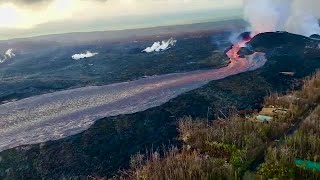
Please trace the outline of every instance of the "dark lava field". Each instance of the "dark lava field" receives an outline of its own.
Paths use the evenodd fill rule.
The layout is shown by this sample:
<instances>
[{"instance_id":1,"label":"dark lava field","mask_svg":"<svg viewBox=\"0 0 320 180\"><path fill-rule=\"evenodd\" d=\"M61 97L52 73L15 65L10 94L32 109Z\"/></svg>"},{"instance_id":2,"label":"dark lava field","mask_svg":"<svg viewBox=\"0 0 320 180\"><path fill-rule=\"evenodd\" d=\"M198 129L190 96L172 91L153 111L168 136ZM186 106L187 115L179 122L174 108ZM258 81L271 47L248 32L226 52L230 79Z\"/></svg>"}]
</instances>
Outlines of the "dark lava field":
<instances>
[{"instance_id":1,"label":"dark lava field","mask_svg":"<svg viewBox=\"0 0 320 180\"><path fill-rule=\"evenodd\" d=\"M253 52L265 52L268 60L262 68L251 72L247 72L212 82L198 89L183 94L160 106L140 112L101 119L88 129L81 133L58 140L34 145L29 145L7 150L0 153L0 179L40 179L79 178L91 175L95 176L112 177L118 170L129 167L130 157L137 153L152 149L158 149L164 146L181 144L177 138L177 119L185 116L202 117L212 119L223 115L234 109L248 111L259 110L262 101L264 96L274 92L282 93L300 87L302 78L315 72L320 66L320 56L319 41L283 32L259 34L250 41L248 46L240 51L240 55L249 54ZM178 41L175 47L166 51L149 54L140 52L147 46L151 46L154 40L146 39L135 41L126 42L122 41L89 45L69 46L62 47L58 45L54 48L50 45L44 50L17 53L17 60L0 65L0 102L5 102L54 91L92 85L102 85L132 80L147 76L204 69L217 68L224 66L229 62L224 53L231 44L228 39L233 31L225 31L223 32L206 32L185 34L174 37ZM73 54L85 50L96 51L100 54L90 59L75 61L69 58ZM279 72L295 72L294 76L286 76ZM21 71L17 71L17 67L24 67ZM33 56L35 52L39 52L37 56ZM166 36L159 39L168 39ZM50 69L44 68L48 66L52 67Z\"/></svg>"}]
</instances>

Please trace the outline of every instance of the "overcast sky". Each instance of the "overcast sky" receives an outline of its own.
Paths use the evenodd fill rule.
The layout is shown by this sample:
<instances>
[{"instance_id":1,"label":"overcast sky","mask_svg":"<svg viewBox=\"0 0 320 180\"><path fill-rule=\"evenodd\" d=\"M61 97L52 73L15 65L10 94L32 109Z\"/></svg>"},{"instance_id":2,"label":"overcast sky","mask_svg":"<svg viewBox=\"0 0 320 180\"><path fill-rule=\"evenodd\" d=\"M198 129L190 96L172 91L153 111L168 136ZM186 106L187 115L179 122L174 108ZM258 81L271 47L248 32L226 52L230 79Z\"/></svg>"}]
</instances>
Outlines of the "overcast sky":
<instances>
[{"instance_id":1,"label":"overcast sky","mask_svg":"<svg viewBox=\"0 0 320 180\"><path fill-rule=\"evenodd\" d=\"M58 33L71 32L124 29L145 27L154 26L202 22L241 17L242 0L0 0L0 39L8 39L13 38Z\"/></svg>"}]
</instances>

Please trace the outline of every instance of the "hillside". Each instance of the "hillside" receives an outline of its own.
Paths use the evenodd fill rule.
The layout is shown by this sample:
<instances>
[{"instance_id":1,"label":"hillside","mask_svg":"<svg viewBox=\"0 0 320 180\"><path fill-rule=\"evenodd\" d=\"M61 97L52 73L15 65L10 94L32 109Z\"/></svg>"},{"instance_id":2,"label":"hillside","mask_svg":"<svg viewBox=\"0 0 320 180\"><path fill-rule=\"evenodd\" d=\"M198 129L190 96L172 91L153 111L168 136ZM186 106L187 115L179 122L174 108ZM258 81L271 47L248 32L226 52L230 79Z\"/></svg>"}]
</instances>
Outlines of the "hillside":
<instances>
[{"instance_id":1,"label":"hillside","mask_svg":"<svg viewBox=\"0 0 320 180\"><path fill-rule=\"evenodd\" d=\"M163 179L190 180L197 179L201 180L210 179L241 179L245 177L247 179L290 179L298 177L302 179L320 178L320 168L308 169L307 166L295 165L296 159L307 160L312 163L320 165L320 160L318 156L320 149L320 115L319 111L320 95L320 71L311 77L305 79L304 84L301 90L291 92L284 95L274 94L266 97L263 106L265 109L270 108L273 110L270 116L273 120L261 122L257 115L264 112L242 115L238 115L234 112L229 118L220 118L214 121L206 119L195 119L190 117L186 117L179 120L179 128L180 140L185 143L181 149L174 147L164 151L156 151L146 155L138 154L132 157L131 162L131 170L123 173L115 179ZM260 165L259 161L261 157L265 157L265 162ZM250 171L257 166L259 171Z\"/></svg>"}]
</instances>

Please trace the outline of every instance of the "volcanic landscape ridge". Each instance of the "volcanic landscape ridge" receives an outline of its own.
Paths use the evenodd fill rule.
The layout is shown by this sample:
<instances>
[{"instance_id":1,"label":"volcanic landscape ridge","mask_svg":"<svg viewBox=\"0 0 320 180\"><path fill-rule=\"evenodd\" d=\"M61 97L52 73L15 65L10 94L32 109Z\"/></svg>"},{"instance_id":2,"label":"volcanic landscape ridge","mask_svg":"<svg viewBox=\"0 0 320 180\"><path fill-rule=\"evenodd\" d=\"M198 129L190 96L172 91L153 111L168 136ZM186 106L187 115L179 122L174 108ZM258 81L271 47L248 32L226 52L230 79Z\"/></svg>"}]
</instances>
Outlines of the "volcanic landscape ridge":
<instances>
[{"instance_id":1,"label":"volcanic landscape ridge","mask_svg":"<svg viewBox=\"0 0 320 180\"><path fill-rule=\"evenodd\" d=\"M87 129L97 120L105 117L114 116L122 114L129 114L141 111L158 106L184 93L200 87L211 81L221 79L244 72L256 70L264 65L267 60L264 53L256 52L250 55L244 57L237 55L243 44L250 40L242 40L237 44L233 45L231 49L226 53L230 60L229 65L220 69L204 70L155 76L145 78L133 81L113 84L102 86L94 86L62 91L32 97L0 105L0 151L16 147L22 145L32 144L55 140L79 133Z\"/></svg>"}]
</instances>

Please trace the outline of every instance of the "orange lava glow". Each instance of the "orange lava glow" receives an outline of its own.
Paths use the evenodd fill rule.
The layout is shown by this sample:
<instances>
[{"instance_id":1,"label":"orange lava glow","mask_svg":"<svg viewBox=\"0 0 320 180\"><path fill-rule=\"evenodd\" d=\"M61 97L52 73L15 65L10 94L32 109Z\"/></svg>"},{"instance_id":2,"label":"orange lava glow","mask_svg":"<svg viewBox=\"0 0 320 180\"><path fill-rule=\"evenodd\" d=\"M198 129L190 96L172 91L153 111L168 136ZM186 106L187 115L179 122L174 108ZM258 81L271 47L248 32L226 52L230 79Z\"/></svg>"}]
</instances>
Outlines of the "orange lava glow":
<instances>
[{"instance_id":1,"label":"orange lava glow","mask_svg":"<svg viewBox=\"0 0 320 180\"><path fill-rule=\"evenodd\" d=\"M232 48L225 54L230 58L231 62L235 60L235 61L240 60L240 57L238 53L242 47L244 47L248 41L249 42L252 39L251 38L244 40L240 41L232 46Z\"/></svg>"}]
</instances>

